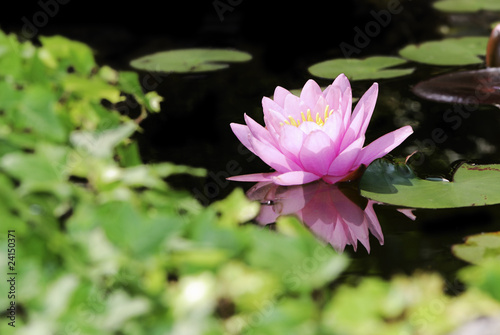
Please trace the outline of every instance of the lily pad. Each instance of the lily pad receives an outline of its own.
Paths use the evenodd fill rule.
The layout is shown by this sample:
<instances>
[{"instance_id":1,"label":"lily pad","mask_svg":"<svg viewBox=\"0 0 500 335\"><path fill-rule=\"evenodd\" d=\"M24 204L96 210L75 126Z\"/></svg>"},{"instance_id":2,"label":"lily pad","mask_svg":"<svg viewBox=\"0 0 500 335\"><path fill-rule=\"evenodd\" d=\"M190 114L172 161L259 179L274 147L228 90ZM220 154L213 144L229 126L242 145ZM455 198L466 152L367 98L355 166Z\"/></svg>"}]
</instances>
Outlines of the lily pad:
<instances>
[{"instance_id":1,"label":"lily pad","mask_svg":"<svg viewBox=\"0 0 500 335\"><path fill-rule=\"evenodd\" d=\"M450 38L437 41L426 42L418 45L415 44L409 45L399 51L400 56L413 61L427 64L445 66L454 66L474 64L478 64L484 61L477 56L484 56L486 52L486 48L488 41L488 37L463 37L459 38Z\"/></svg>"},{"instance_id":2,"label":"lily pad","mask_svg":"<svg viewBox=\"0 0 500 335\"><path fill-rule=\"evenodd\" d=\"M442 178L434 178L422 179L417 177L409 166L402 164L392 163L384 159L380 159L372 162L365 172L360 182L361 195L376 201L394 205L415 208L450 208L491 205L500 203L500 164L480 165L462 163L454 172L452 182Z\"/></svg>"},{"instance_id":3,"label":"lily pad","mask_svg":"<svg viewBox=\"0 0 500 335\"><path fill-rule=\"evenodd\" d=\"M155 53L141 57L131 61L130 64L135 69L157 72L164 72L187 73L213 71L228 68L228 62L243 62L248 61L253 57L249 54L241 51L225 49L195 49L184 49L172 50Z\"/></svg>"},{"instance_id":4,"label":"lily pad","mask_svg":"<svg viewBox=\"0 0 500 335\"><path fill-rule=\"evenodd\" d=\"M447 12L463 13L468 12L474 12L482 10L500 11L500 2L497 0L441 0L434 3L433 5L436 9Z\"/></svg>"},{"instance_id":5,"label":"lily pad","mask_svg":"<svg viewBox=\"0 0 500 335\"><path fill-rule=\"evenodd\" d=\"M466 238L465 243L453 245L452 250L453 253L456 257L473 264L478 264L484 260L492 258L495 259L500 260L500 232L490 232L492 233L487 233L469 236Z\"/></svg>"},{"instance_id":6,"label":"lily pad","mask_svg":"<svg viewBox=\"0 0 500 335\"><path fill-rule=\"evenodd\" d=\"M497 87L500 87L500 68L488 68L479 70L455 72L435 77L419 83L411 90L418 96L429 100L448 103L463 104L500 104L500 92Z\"/></svg>"},{"instance_id":7,"label":"lily pad","mask_svg":"<svg viewBox=\"0 0 500 335\"><path fill-rule=\"evenodd\" d=\"M348 59L342 58L329 60L317 63L309 67L308 70L312 75L319 77L331 79L335 79L339 74L343 73L351 80L357 80L378 79L398 77L410 74L413 72L414 68L406 69L390 69L390 67L405 64L406 60L397 57L381 56L375 56L363 59Z\"/></svg>"}]
</instances>

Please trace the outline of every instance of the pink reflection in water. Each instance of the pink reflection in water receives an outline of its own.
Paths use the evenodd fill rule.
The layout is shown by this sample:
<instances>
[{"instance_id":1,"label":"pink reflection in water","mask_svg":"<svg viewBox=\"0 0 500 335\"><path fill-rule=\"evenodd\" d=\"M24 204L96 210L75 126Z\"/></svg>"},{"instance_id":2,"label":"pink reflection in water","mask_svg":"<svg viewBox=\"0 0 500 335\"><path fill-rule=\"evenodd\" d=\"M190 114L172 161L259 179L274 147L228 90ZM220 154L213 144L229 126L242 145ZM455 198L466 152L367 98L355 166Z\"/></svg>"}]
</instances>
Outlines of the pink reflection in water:
<instances>
[{"instance_id":1,"label":"pink reflection in water","mask_svg":"<svg viewBox=\"0 0 500 335\"><path fill-rule=\"evenodd\" d=\"M278 217L284 215L296 215L316 236L332 245L337 251L342 252L346 245L352 245L356 252L358 240L370 253L369 233L373 234L383 246L384 240L382 230L373 206L375 202L361 197L356 189L342 184L328 184L322 181L318 181L306 185L286 186L281 186L268 182L261 182L255 185L246 194L252 200L258 200L262 204L260 212L257 218L258 223L264 225L275 222Z\"/></svg>"}]
</instances>

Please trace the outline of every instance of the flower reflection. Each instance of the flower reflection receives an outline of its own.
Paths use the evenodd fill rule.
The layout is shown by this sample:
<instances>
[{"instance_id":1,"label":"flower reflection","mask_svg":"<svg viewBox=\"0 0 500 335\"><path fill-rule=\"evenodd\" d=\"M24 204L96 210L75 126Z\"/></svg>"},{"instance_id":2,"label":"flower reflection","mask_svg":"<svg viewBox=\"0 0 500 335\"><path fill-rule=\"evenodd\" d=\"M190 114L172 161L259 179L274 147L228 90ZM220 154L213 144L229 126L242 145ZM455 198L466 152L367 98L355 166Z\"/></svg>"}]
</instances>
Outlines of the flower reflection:
<instances>
[{"instance_id":1,"label":"flower reflection","mask_svg":"<svg viewBox=\"0 0 500 335\"><path fill-rule=\"evenodd\" d=\"M316 235L321 239L331 244L337 251L342 252L346 245L352 245L356 252L358 240L370 253L369 234L373 234L383 246L384 240L381 227L373 207L376 202L369 200L360 196L358 191L348 184L328 184L322 181L318 181L306 185L286 186L280 186L270 182L261 182L255 185L246 194L252 200L257 200L261 202L261 209L256 221L263 225L275 222L280 215L296 215Z\"/></svg>"}]
</instances>

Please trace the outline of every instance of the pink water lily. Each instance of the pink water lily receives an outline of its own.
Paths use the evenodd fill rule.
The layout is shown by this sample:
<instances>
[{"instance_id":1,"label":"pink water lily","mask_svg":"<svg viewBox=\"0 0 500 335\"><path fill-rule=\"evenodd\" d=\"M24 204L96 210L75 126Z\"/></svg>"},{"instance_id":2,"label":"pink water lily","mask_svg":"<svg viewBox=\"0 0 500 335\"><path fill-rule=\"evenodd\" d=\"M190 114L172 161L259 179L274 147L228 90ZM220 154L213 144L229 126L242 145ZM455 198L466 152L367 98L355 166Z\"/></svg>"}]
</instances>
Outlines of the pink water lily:
<instances>
[{"instance_id":1,"label":"pink water lily","mask_svg":"<svg viewBox=\"0 0 500 335\"><path fill-rule=\"evenodd\" d=\"M227 179L238 181L271 181L280 185L299 185L321 179L328 183L334 183L351 179L360 166L367 166L374 160L387 154L405 140L413 131L410 126L405 126L381 137L364 147L365 134L375 106L378 93L378 84L374 83L359 100L351 115L352 101L351 86L346 76L341 74L323 92L315 80L310 80L305 84L299 98L282 87L277 87L274 93L274 100L264 97L262 101L265 127L261 125L245 114L246 125L232 123L231 128L240 141L252 152L276 171L272 172L235 176Z\"/></svg>"}]
</instances>

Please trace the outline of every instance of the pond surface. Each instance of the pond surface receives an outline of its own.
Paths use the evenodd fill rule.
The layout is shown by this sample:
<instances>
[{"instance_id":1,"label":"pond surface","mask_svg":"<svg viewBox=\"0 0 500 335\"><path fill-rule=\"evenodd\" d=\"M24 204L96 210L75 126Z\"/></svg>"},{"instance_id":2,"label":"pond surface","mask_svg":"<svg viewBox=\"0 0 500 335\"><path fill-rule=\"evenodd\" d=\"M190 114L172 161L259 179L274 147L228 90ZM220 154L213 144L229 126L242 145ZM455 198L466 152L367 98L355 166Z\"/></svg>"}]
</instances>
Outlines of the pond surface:
<instances>
[{"instance_id":1,"label":"pond surface","mask_svg":"<svg viewBox=\"0 0 500 335\"><path fill-rule=\"evenodd\" d=\"M80 19L72 20L70 14L55 18L39 29L42 35L60 34L86 42L94 48L101 64L108 64L118 69L130 69L127 62L142 55L164 50L191 47L228 47L248 52L254 57L250 62L232 65L227 69L210 73L192 74L160 74L142 73L144 87L157 91L164 99L161 112L143 121L144 132L137 136L145 162L167 161L205 168L209 171L207 179L177 177L169 181L176 187L185 189L197 196L203 204L221 199L238 187L249 190L254 184L225 181L229 175L270 171L268 166L241 147L228 125L232 122L243 123L244 112L262 124L261 97L271 95L277 85L290 89L300 88L311 77L306 68L322 60L343 57L339 45L344 42L354 45L357 31L374 19L369 10L379 11L384 8L384 1L363 1L343 2L335 13L324 9L321 3L283 9L278 3L244 2L223 14L223 22L210 2L177 4L170 11L158 13L148 1L134 14L119 8L95 11L96 3L85 8L73 2L59 9L70 13L81 13ZM445 118L456 106L422 100L409 91L419 82L437 75L455 71L480 69L483 65L452 67L415 64L416 69L412 75L398 78L377 80L380 86L378 102L367 135L367 143L388 132L404 125L412 125L415 133L390 154L402 158L419 149L423 154L417 172L422 176L449 177L451 164L459 160L493 163L500 163L499 109L494 106L481 106L466 114L455 113L453 119ZM450 246L462 242L467 235L500 230L500 206L434 210L419 209L412 212L417 218L413 221L392 206L374 205L384 236L384 245L380 245L375 236L370 237L371 253L359 245L356 253L349 245L345 251L355 260L344 276L376 274L388 277L395 273L413 273L415 269L439 271L448 280L451 293L460 290L460 285L453 280L455 271L466 264L451 255ZM450 36L489 35L490 24L500 17L491 13L451 15L435 11L430 5L431 1L401 2L402 11L392 17L389 23L352 57L361 58L373 55L394 55L405 45L439 38L445 34ZM372 84L372 80L351 82L354 97L358 97ZM5 30L20 30L22 21L12 19L4 21ZM328 86L332 80L315 78L321 86ZM89 17L97 22L90 26ZM33 6L33 13L40 9ZM443 129L436 135L436 128Z\"/></svg>"}]
</instances>

